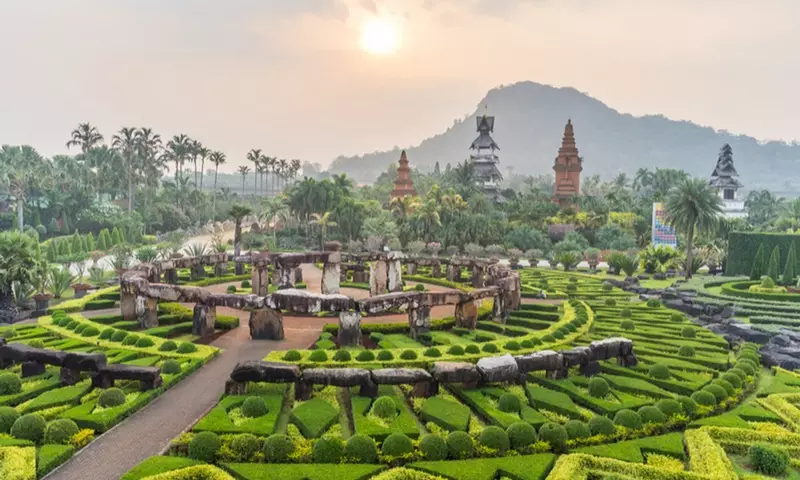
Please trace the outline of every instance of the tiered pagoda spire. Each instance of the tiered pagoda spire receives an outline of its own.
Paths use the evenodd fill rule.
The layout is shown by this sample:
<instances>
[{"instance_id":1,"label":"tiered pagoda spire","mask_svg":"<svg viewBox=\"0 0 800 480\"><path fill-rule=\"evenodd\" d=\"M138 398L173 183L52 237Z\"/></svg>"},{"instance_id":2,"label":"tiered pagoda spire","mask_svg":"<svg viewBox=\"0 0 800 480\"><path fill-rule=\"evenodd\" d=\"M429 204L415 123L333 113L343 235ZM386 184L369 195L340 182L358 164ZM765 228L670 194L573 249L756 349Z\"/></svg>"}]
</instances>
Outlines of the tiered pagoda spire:
<instances>
[{"instance_id":1,"label":"tiered pagoda spire","mask_svg":"<svg viewBox=\"0 0 800 480\"><path fill-rule=\"evenodd\" d=\"M470 158L470 162L474 167L475 176L479 187L486 195L498 201L502 199L499 194L499 183L503 178L502 173L498 170L499 158L495 152L500 148L490 135L493 131L495 116L480 115L476 119L477 125L478 137L474 140L470 146L471 153Z\"/></svg>"},{"instance_id":2,"label":"tiered pagoda spire","mask_svg":"<svg viewBox=\"0 0 800 480\"><path fill-rule=\"evenodd\" d=\"M730 218L741 218L747 215L744 207L744 203L739 197L738 191L743 185L738 181L739 174L734 166L732 149L729 144L724 144L720 150L716 164L709 180L709 185L717 190L722 202L722 210L725 217Z\"/></svg>"},{"instance_id":3,"label":"tiered pagoda spire","mask_svg":"<svg viewBox=\"0 0 800 480\"><path fill-rule=\"evenodd\" d=\"M579 154L575 141L573 126L570 118L565 127L562 143L554 163L553 169L555 173L555 185L553 201L563 208L568 207L576 207L572 202L573 197L580 194L580 177L582 170L582 159Z\"/></svg>"},{"instance_id":4,"label":"tiered pagoda spire","mask_svg":"<svg viewBox=\"0 0 800 480\"><path fill-rule=\"evenodd\" d=\"M394 183L394 188L390 194L390 199L401 198L408 196L418 196L417 192L414 187L410 174L409 162L405 150L402 150L399 162L396 179Z\"/></svg>"}]
</instances>

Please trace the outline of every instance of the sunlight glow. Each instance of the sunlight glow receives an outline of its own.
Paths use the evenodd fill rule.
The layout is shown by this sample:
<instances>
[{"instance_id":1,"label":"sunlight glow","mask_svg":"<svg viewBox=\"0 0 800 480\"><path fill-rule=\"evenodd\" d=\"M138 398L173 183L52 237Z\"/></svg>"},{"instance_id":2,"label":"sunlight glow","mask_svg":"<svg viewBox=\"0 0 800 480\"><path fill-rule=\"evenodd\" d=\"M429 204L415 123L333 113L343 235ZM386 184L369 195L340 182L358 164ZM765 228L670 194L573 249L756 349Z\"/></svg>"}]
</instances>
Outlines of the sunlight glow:
<instances>
[{"instance_id":1,"label":"sunlight glow","mask_svg":"<svg viewBox=\"0 0 800 480\"><path fill-rule=\"evenodd\" d=\"M395 53L400 47L400 34L397 25L384 19L378 18L373 18L363 25L361 35L361 44L365 51L375 55L389 55Z\"/></svg>"}]
</instances>

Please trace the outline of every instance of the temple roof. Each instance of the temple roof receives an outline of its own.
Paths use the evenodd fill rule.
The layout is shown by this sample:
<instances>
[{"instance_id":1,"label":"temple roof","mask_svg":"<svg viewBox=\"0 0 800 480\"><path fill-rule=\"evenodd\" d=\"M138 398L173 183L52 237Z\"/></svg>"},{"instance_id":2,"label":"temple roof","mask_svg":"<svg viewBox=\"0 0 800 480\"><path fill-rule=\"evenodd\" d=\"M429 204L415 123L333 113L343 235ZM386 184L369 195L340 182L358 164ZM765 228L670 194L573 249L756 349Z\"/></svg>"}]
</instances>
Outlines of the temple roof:
<instances>
[{"instance_id":1,"label":"temple roof","mask_svg":"<svg viewBox=\"0 0 800 480\"><path fill-rule=\"evenodd\" d=\"M499 146L493 139L490 134L493 130L495 117L483 115L476 118L477 128L479 135L472 143L470 147L471 150L486 149L499 150Z\"/></svg>"},{"instance_id":2,"label":"temple roof","mask_svg":"<svg viewBox=\"0 0 800 480\"><path fill-rule=\"evenodd\" d=\"M739 176L737 171L734 165L732 149L729 144L725 144L720 150L717 162L709 180L709 185L719 188L732 188L741 187L742 185L735 177Z\"/></svg>"}]
</instances>

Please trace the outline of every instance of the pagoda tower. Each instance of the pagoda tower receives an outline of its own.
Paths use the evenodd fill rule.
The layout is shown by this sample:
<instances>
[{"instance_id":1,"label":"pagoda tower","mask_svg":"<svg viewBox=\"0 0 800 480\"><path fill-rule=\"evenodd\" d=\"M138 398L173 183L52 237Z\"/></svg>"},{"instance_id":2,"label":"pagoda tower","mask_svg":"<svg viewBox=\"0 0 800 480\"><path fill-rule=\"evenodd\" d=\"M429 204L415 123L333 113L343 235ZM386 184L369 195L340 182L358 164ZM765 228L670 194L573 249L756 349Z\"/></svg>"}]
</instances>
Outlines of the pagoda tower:
<instances>
[{"instance_id":1,"label":"pagoda tower","mask_svg":"<svg viewBox=\"0 0 800 480\"><path fill-rule=\"evenodd\" d=\"M580 177L582 170L582 165L583 159L579 156L575 141L573 127L570 118L565 127L562 143L554 163L553 169L555 173L555 187L554 191L553 202L557 204L562 208L571 207L578 207L572 204L573 197L580 194Z\"/></svg>"},{"instance_id":2,"label":"pagoda tower","mask_svg":"<svg viewBox=\"0 0 800 480\"><path fill-rule=\"evenodd\" d=\"M476 118L477 124L478 137L472 143L470 147L471 153L469 161L473 164L476 178L479 188L489 197L497 201L502 199L499 194L499 182L502 181L503 177L497 166L499 163L499 158L495 152L500 148L492 138L495 116L480 115Z\"/></svg>"},{"instance_id":3,"label":"pagoda tower","mask_svg":"<svg viewBox=\"0 0 800 480\"><path fill-rule=\"evenodd\" d=\"M408 196L416 196L418 195L414 187L410 174L409 162L407 158L405 150L402 150L399 162L396 179L394 183L394 187L390 194L390 199L401 198Z\"/></svg>"},{"instance_id":4,"label":"pagoda tower","mask_svg":"<svg viewBox=\"0 0 800 480\"><path fill-rule=\"evenodd\" d=\"M722 207L723 213L726 218L741 218L747 215L744 207L744 202L738 197L738 189L743 186L738 180L739 175L734 165L732 149L729 144L724 144L721 148L719 153L717 162L709 181L709 185L716 189L722 201Z\"/></svg>"}]
</instances>

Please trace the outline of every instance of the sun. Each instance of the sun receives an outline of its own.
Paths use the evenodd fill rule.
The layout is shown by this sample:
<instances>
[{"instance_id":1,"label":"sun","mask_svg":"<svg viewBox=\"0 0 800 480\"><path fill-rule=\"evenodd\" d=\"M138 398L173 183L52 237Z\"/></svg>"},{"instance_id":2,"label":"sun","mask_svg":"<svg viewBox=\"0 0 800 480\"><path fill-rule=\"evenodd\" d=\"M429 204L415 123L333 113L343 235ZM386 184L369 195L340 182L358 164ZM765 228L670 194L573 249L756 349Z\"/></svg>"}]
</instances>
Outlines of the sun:
<instances>
[{"instance_id":1,"label":"sun","mask_svg":"<svg viewBox=\"0 0 800 480\"><path fill-rule=\"evenodd\" d=\"M365 23L362 29L361 36L361 44L365 51L375 55L389 55L395 53L400 47L400 35L397 27L393 22L378 18L374 18Z\"/></svg>"}]
</instances>

